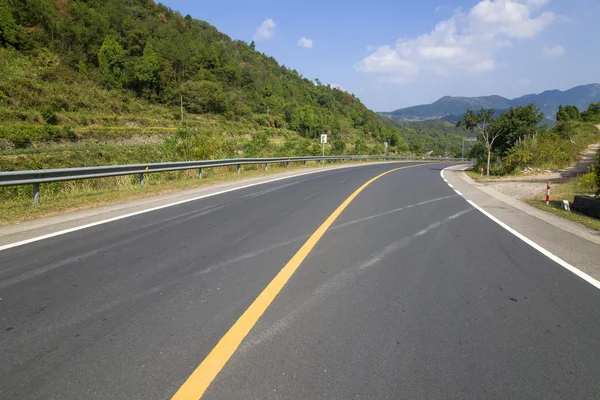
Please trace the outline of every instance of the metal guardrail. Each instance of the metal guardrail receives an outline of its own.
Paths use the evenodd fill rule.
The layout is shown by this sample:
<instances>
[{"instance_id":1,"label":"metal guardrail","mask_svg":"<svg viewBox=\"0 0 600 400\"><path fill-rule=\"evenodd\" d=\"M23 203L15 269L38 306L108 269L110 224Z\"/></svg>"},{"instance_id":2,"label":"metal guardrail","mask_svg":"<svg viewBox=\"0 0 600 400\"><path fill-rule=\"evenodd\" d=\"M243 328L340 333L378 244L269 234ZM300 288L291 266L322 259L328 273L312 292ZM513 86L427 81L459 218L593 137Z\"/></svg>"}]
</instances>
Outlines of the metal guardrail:
<instances>
[{"instance_id":1,"label":"metal guardrail","mask_svg":"<svg viewBox=\"0 0 600 400\"><path fill-rule=\"evenodd\" d=\"M264 164L266 171L270 163L283 163L300 162L317 161L322 162L332 160L431 160L459 161L462 159L452 158L418 157L396 156L352 155L346 156L304 157L247 158L160 163L138 164L56 169L32 170L0 172L0 186L33 185L33 204L39 204L40 198L40 184L45 183L116 176L134 175L139 174L141 186L144 186L144 175L150 173L198 169L198 178L202 178L202 168L208 168L228 166L237 166L237 172L240 173L242 165L249 165Z\"/></svg>"}]
</instances>

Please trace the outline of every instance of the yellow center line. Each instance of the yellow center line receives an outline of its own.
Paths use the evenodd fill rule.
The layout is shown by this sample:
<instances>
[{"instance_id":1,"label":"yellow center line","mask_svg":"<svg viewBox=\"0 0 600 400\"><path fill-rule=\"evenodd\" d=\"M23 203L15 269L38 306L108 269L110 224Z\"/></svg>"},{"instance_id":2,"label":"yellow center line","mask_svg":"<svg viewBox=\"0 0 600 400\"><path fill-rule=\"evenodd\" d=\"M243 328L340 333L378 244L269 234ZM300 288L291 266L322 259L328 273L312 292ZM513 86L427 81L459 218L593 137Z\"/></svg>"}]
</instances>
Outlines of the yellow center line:
<instances>
[{"instance_id":1,"label":"yellow center line","mask_svg":"<svg viewBox=\"0 0 600 400\"><path fill-rule=\"evenodd\" d=\"M374 181L389 173L400 170L429 164L419 164L389 170L369 180L354 192L333 212L311 236L268 285L229 330L173 396L172 400L195 399L200 399L209 386L225 365L244 339L278 294L328 229L355 197Z\"/></svg>"}]
</instances>

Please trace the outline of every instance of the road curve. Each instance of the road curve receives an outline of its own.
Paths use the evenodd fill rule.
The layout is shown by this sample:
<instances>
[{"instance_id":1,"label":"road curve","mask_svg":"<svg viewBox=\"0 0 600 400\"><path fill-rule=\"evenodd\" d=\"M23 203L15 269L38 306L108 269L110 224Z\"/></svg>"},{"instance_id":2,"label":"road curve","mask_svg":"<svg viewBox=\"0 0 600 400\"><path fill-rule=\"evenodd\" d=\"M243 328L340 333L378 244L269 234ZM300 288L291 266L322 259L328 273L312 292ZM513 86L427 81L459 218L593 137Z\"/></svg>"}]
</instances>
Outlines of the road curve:
<instances>
[{"instance_id":1,"label":"road curve","mask_svg":"<svg viewBox=\"0 0 600 400\"><path fill-rule=\"evenodd\" d=\"M204 393L203 399L343 399L352 398L469 399L494 398L600 399L600 292L491 221L454 192L439 176L445 164L429 164L390 172L371 183L353 199L321 237ZM384 172L411 164L390 163L316 173L246 188L61 235L0 252L0 350L0 399L166 399L173 396L233 325L315 231L357 188Z\"/></svg>"}]
</instances>

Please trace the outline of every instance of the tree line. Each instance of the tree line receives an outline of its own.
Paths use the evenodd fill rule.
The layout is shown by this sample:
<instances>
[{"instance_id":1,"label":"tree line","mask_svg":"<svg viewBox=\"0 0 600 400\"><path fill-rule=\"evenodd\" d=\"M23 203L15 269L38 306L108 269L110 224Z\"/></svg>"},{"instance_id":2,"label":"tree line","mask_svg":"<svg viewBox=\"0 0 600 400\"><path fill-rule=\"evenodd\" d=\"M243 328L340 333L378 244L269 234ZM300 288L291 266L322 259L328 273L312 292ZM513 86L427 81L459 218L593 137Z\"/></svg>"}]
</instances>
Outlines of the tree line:
<instances>
[{"instance_id":1,"label":"tree line","mask_svg":"<svg viewBox=\"0 0 600 400\"><path fill-rule=\"evenodd\" d=\"M181 14L151 0L6 0L0 3L0 46L23 54L34 55L49 51L59 56L62 64L109 90L130 92L141 98L175 107L180 106L188 113L222 115L233 120L257 121L266 126L292 129L307 139L315 139L325 132L341 140L357 136L361 140L395 143L400 150L406 147L396 128L383 123L352 94L304 77L295 70L278 64L275 59L255 50L254 44L231 39L206 22Z\"/></svg>"},{"instance_id":2,"label":"tree line","mask_svg":"<svg viewBox=\"0 0 600 400\"><path fill-rule=\"evenodd\" d=\"M520 168L532 162L539 164L545 161L554 166L563 166L572 160L575 155L573 149L579 149L582 144L598 140L598 131L593 124L600 123L600 102L589 105L588 109L582 112L574 105L559 106L556 118L558 123L552 130L545 124L541 124L545 115L532 103L526 106L513 107L497 116L494 109L481 109L478 113L471 109L458 121L456 125L476 133L478 138L478 145L472 150L471 155L477 158L481 164L485 164L487 177L489 177L493 159L497 160L501 167L500 173L512 172L516 168ZM579 142L574 141L576 135ZM570 147L569 142L575 145Z\"/></svg>"}]
</instances>

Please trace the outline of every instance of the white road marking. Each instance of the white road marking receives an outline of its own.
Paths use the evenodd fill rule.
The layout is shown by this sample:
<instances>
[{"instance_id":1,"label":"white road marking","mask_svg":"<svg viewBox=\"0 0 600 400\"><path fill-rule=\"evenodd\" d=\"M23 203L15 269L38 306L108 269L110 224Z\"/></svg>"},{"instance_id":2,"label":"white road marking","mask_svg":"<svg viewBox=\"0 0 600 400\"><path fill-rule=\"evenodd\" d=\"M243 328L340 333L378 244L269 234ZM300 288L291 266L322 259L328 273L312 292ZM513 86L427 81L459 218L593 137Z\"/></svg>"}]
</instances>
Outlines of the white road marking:
<instances>
[{"instance_id":1,"label":"white road marking","mask_svg":"<svg viewBox=\"0 0 600 400\"><path fill-rule=\"evenodd\" d=\"M428 200L418 203L402 207L381 213L362 218L344 223L337 225L332 226L330 229L336 229L350 225L365 221L387 215L415 207L435 202L455 197L457 197L453 195L451 196L447 196Z\"/></svg>"},{"instance_id":2,"label":"white road marking","mask_svg":"<svg viewBox=\"0 0 600 400\"><path fill-rule=\"evenodd\" d=\"M452 185L453 184L447 183L449 187L454 188L454 186Z\"/></svg>"},{"instance_id":3,"label":"white road marking","mask_svg":"<svg viewBox=\"0 0 600 400\"><path fill-rule=\"evenodd\" d=\"M323 193L326 189L324 189L320 191L308 196L302 200L304 201L308 200L313 197L318 195L319 194Z\"/></svg>"},{"instance_id":4,"label":"white road marking","mask_svg":"<svg viewBox=\"0 0 600 400\"><path fill-rule=\"evenodd\" d=\"M511 233L550 259L599 289L600 289L600 281L599 281L560 258L533 241L515 230L492 215L479 206L471 200L466 199L470 204L486 216ZM440 172L443 179L443 173L445 169ZM447 184L452 187L450 183ZM456 189L455 191L460 194Z\"/></svg>"},{"instance_id":5,"label":"white road marking","mask_svg":"<svg viewBox=\"0 0 600 400\"><path fill-rule=\"evenodd\" d=\"M340 180L340 184L345 182L349 180L349 178L341 181Z\"/></svg>"},{"instance_id":6,"label":"white road marking","mask_svg":"<svg viewBox=\"0 0 600 400\"><path fill-rule=\"evenodd\" d=\"M206 198L221 194L259 185L297 177L312 174L340 169L352 168L371 165L350 165L333 169L326 169L307 172L295 175L276 178L270 180L253 183L246 185L199 196L162 205L110 218L79 226L59 231L36 237L5 245L0 246L0 251L28 244L34 242L62 235L115 221L150 212L178 205Z\"/></svg>"},{"instance_id":7,"label":"white road marking","mask_svg":"<svg viewBox=\"0 0 600 400\"><path fill-rule=\"evenodd\" d=\"M257 331L247 337L237 350L238 354L244 354L253 347L268 341L285 330L295 318L315 307L332 293L350 284L353 279L355 279L372 267L402 248L408 245L412 241L425 234L473 210L469 208L428 226L411 236L407 236L400 239L371 254L368 258L361 263L353 266L338 273L331 278L320 285L306 298L301 301L295 302L292 309L281 318L263 331Z\"/></svg>"},{"instance_id":8,"label":"white road marking","mask_svg":"<svg viewBox=\"0 0 600 400\"><path fill-rule=\"evenodd\" d=\"M462 196L462 193L459 191L455 189L455 191L458 195Z\"/></svg>"},{"instance_id":9,"label":"white road marking","mask_svg":"<svg viewBox=\"0 0 600 400\"><path fill-rule=\"evenodd\" d=\"M521 234L498 219L480 207L471 200L467 200L471 205L493 221L529 245L555 262L571 272L599 289L600 289L600 282L587 274L568 263L544 248L525 236Z\"/></svg>"},{"instance_id":10,"label":"white road marking","mask_svg":"<svg viewBox=\"0 0 600 400\"><path fill-rule=\"evenodd\" d=\"M240 256L211 265L204 269L196 272L191 275L195 276L204 275L209 273L219 268L227 266L245 260L255 257L261 254L266 253L281 247L284 247L293 243L307 238L310 235L305 235L287 241L281 242L265 248L257 250L253 252L247 253Z\"/></svg>"}]
</instances>

